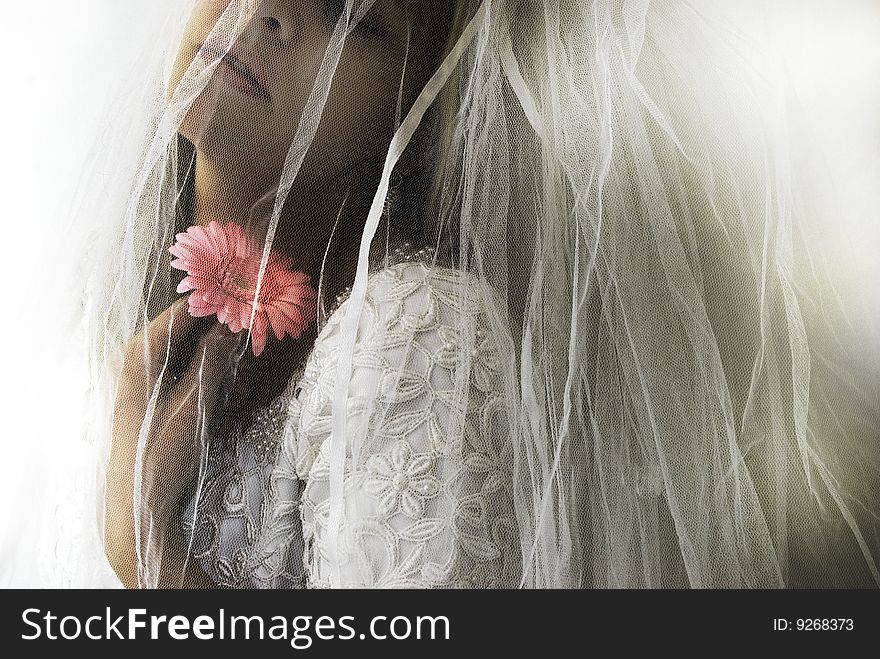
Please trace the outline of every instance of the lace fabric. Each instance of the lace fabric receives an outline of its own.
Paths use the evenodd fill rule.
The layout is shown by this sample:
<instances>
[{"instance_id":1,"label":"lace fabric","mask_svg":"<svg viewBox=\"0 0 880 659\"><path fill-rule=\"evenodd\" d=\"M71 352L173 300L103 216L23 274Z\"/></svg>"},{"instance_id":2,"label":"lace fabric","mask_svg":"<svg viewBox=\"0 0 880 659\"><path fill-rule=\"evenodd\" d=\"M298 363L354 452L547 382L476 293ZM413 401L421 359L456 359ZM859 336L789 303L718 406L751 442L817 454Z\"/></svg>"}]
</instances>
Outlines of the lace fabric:
<instances>
[{"instance_id":1,"label":"lace fabric","mask_svg":"<svg viewBox=\"0 0 880 659\"><path fill-rule=\"evenodd\" d=\"M346 456L344 479L344 508L340 557L341 587L512 587L519 582L520 551L513 508L511 447L506 401L501 392L501 353L509 345L490 331L490 323L476 293L467 305L447 293L460 285L464 273L418 264L403 263L383 270L371 278L367 293L367 312L362 318L354 356L350 403L346 422L354 436L371 438L363 445L354 444ZM329 433L332 395L339 333L339 313L324 328L311 358L301 396L301 414L296 437L286 438L297 447L293 468L306 481L301 508L308 571L313 586L331 587L325 540L329 507ZM463 368L459 353L462 333L471 333L477 338L469 368ZM395 400L389 408L364 405L375 386L384 400ZM290 464L281 471L288 478ZM284 508L283 500L272 504Z\"/></svg>"},{"instance_id":2,"label":"lace fabric","mask_svg":"<svg viewBox=\"0 0 880 659\"><path fill-rule=\"evenodd\" d=\"M382 439L364 453L347 457L345 479L346 509L344 553L345 587L512 587L519 581L519 550L512 499L511 446L504 400L500 391L499 343L492 335L477 292L466 309L451 294L466 274L434 263L432 251L404 244L372 275L368 292L370 313L364 317L357 350L350 423L370 423L370 435ZM220 587L330 587L322 536L326 523L330 408L340 319L346 308L348 290L338 299L304 367L296 372L286 392L261 409L247 429L237 428L209 446L205 471L180 514L194 556ZM375 419L358 403L357 388L383 388L398 401L392 413ZM467 370L458 356L462 332L474 332L477 354ZM452 410L465 413L463 428L451 427Z\"/></svg>"},{"instance_id":3,"label":"lace fabric","mask_svg":"<svg viewBox=\"0 0 880 659\"><path fill-rule=\"evenodd\" d=\"M208 446L204 470L181 510L181 526L189 543L192 558L200 561L205 571L218 586L229 588L255 588L263 585L260 575L252 570L253 554L266 513L266 494L279 451L281 434L287 418L287 405L283 395L257 412L253 421L246 429L236 425L227 435L219 437ZM273 582L279 587L295 588L303 586L302 548L299 552L290 556L290 560L273 572ZM301 378L301 372L293 376L292 381Z\"/></svg>"}]
</instances>

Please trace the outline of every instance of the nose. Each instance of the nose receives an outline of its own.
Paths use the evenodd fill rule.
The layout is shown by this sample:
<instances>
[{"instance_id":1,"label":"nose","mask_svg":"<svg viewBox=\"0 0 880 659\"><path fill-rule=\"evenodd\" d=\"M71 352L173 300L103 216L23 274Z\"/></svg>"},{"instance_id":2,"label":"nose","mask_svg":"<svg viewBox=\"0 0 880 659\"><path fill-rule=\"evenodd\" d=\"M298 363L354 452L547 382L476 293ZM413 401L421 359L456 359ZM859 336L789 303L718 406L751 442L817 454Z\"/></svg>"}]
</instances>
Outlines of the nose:
<instances>
[{"instance_id":1,"label":"nose","mask_svg":"<svg viewBox=\"0 0 880 659\"><path fill-rule=\"evenodd\" d=\"M293 32L291 22L278 15L266 15L259 18L262 36L270 42L279 45L287 43L291 40Z\"/></svg>"},{"instance_id":2,"label":"nose","mask_svg":"<svg viewBox=\"0 0 880 659\"><path fill-rule=\"evenodd\" d=\"M260 38L271 45L282 46L288 45L297 38L297 34L302 28L302 11L295 11L293 5L298 6L303 3L294 3L289 0L266 0L256 15L256 21Z\"/></svg>"},{"instance_id":3,"label":"nose","mask_svg":"<svg viewBox=\"0 0 880 659\"><path fill-rule=\"evenodd\" d=\"M260 44L283 47L292 45L301 35L303 27L303 17L300 12L293 11L291 0L258 0L258 7L252 17L243 37L250 47L254 47Z\"/></svg>"}]
</instances>

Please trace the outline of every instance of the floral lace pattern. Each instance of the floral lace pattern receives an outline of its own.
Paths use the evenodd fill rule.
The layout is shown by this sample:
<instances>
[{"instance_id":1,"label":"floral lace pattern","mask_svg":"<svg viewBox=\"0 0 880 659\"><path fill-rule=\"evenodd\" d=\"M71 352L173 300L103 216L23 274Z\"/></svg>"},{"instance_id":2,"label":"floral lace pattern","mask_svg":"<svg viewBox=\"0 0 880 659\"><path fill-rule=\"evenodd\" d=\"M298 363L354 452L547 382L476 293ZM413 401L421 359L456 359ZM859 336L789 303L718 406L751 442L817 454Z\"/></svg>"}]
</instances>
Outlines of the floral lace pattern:
<instances>
[{"instance_id":1,"label":"floral lace pattern","mask_svg":"<svg viewBox=\"0 0 880 659\"><path fill-rule=\"evenodd\" d=\"M305 371L298 398L299 419L284 438L285 449L274 478L291 479L294 472L305 483L300 506L306 567L311 587L513 587L519 582L521 553L513 509L511 437L501 383L500 350L507 349L497 330L492 330L486 307L488 288L481 290L475 278L460 271L405 261L371 275L355 348L346 419L348 441L344 472L344 515L338 538L341 583L333 583L326 547L329 509L329 440L341 313L334 313L320 334ZM273 499L272 507L288 512L269 517L289 529L294 501ZM270 527L265 532L276 539L283 535Z\"/></svg>"},{"instance_id":2,"label":"floral lace pattern","mask_svg":"<svg viewBox=\"0 0 880 659\"><path fill-rule=\"evenodd\" d=\"M417 260L403 260L371 274L354 353L346 419L347 446L343 479L344 512L338 538L341 583L336 583L327 558L330 471L329 450L340 319L349 302L342 298L320 333L300 379L271 405L285 407L283 425L262 423L232 441L209 474L218 484L201 488L212 494L197 517L190 505L189 519L199 519L193 550L220 585L259 587L360 587L513 587L519 582L521 553L513 509L511 436L502 385L501 353L510 334L492 328L486 304L494 300L488 287L467 273ZM241 494L232 483L245 483Z\"/></svg>"},{"instance_id":3,"label":"floral lace pattern","mask_svg":"<svg viewBox=\"0 0 880 659\"><path fill-rule=\"evenodd\" d=\"M270 579L273 587L295 588L304 586L305 578L302 563L302 545L296 542L299 532L293 536L283 563L274 563L271 575L264 570L253 570L254 552L267 511L267 491L281 445L280 436L287 420L288 405L279 397L268 406L260 410L248 429L237 428L227 436L216 439L207 449L207 460L203 478L195 484L194 492L185 502L181 511L182 530L189 541L192 554L218 586L226 588L257 588L267 586Z\"/></svg>"},{"instance_id":4,"label":"floral lace pattern","mask_svg":"<svg viewBox=\"0 0 880 659\"><path fill-rule=\"evenodd\" d=\"M389 455L372 456L367 463L368 474L365 483L366 491L379 499L379 512L382 517L391 517L399 510L411 518L418 518L424 513L426 501L437 494L440 488L437 480L431 473L432 464L429 456L425 455L414 456L411 445L404 440L400 440L392 447Z\"/></svg>"}]
</instances>

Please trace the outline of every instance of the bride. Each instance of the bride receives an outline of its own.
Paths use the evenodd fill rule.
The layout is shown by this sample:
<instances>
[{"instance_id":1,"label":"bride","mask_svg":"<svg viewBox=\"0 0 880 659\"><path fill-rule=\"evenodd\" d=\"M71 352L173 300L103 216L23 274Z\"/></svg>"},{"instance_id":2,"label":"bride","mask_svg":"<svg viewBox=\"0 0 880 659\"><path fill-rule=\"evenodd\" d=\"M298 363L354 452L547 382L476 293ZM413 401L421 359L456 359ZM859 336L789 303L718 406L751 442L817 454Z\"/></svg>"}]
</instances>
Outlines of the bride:
<instances>
[{"instance_id":1,"label":"bride","mask_svg":"<svg viewBox=\"0 0 880 659\"><path fill-rule=\"evenodd\" d=\"M821 243L830 226L816 181L802 176L798 136L782 140L766 44L751 40L722 2L534 0L197 0L191 3L125 199L88 284L94 404L93 435L107 440L99 512L105 556L124 585L131 587L745 587L880 585L877 357L858 337L874 331L855 298L840 295Z\"/></svg>"}]
</instances>

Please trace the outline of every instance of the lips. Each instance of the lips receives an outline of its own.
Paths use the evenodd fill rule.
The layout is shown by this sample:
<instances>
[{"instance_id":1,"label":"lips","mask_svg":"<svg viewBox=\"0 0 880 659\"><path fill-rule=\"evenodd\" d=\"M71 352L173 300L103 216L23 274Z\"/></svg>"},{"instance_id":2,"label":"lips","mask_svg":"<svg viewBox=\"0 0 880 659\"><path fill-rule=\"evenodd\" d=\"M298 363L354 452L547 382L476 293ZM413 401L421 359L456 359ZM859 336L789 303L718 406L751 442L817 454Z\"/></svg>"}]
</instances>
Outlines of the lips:
<instances>
[{"instance_id":1,"label":"lips","mask_svg":"<svg viewBox=\"0 0 880 659\"><path fill-rule=\"evenodd\" d=\"M263 66L257 57L245 53L241 51L237 52L230 50L226 53L226 45L216 40L206 40L199 49L200 55L207 64L213 63L218 59L223 58L218 68L225 80L238 90L247 95L269 101L271 97Z\"/></svg>"}]
</instances>

